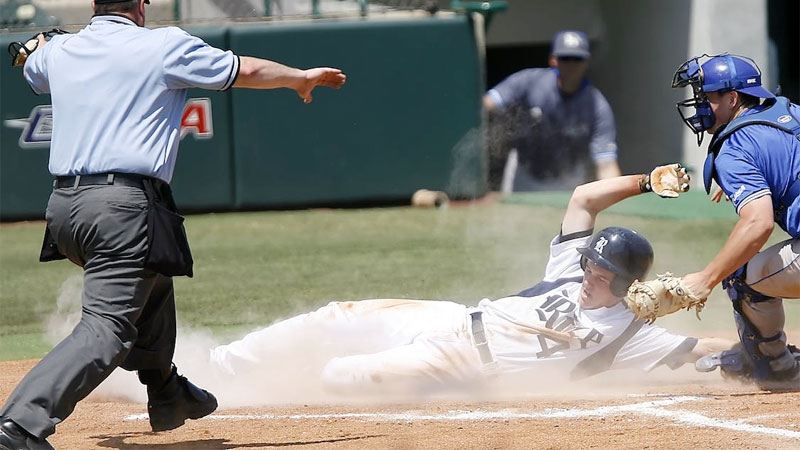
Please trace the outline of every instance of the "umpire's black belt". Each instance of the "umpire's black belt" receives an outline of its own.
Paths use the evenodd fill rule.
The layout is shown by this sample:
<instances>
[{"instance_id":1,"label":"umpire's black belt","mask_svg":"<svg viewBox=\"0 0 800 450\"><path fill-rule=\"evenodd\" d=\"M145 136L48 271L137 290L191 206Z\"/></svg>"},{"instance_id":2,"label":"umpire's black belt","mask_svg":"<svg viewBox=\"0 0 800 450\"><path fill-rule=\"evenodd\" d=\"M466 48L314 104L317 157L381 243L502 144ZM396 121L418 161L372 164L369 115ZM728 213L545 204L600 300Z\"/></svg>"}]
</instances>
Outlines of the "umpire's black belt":
<instances>
[{"instance_id":1,"label":"umpire's black belt","mask_svg":"<svg viewBox=\"0 0 800 450\"><path fill-rule=\"evenodd\" d=\"M103 185L111 185L137 187L144 190L143 180L150 178L142 175L119 173L104 173L102 174L83 175L71 176L60 176L55 179L53 185L54 189L75 188L80 186Z\"/></svg>"}]
</instances>

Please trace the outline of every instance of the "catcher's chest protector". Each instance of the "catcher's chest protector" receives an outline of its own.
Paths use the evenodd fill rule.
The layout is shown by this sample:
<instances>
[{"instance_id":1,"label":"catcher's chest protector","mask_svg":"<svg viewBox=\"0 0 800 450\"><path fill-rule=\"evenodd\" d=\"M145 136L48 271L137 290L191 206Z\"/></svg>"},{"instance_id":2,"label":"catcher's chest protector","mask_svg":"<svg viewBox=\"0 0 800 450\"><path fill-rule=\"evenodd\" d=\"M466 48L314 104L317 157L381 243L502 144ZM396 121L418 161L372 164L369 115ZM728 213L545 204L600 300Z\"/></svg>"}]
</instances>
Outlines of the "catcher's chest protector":
<instances>
[{"instance_id":1,"label":"catcher's chest protector","mask_svg":"<svg viewBox=\"0 0 800 450\"><path fill-rule=\"evenodd\" d=\"M757 124L771 126L794 136L800 141L800 120L791 114L789 100L785 97L777 97L774 101L768 100L765 104L771 103L768 107L756 113L740 117L735 119L715 133L709 146L709 152L704 164L703 174L706 192L710 193L711 181L717 177L714 168L714 160L718 154L724 141L734 132L745 126ZM800 180L795 180L794 184L787 190L795 194L790 196L788 191L781 203L788 206L800 192Z\"/></svg>"}]
</instances>

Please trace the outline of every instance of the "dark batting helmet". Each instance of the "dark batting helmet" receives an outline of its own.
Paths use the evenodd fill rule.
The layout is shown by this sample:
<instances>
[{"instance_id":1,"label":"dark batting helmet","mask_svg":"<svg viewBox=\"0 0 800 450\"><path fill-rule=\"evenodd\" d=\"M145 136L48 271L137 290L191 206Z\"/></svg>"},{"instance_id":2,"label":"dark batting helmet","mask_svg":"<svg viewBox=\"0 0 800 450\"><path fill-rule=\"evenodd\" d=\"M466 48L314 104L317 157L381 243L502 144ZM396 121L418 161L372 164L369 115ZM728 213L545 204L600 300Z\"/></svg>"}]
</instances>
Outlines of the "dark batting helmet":
<instances>
[{"instance_id":1,"label":"dark batting helmet","mask_svg":"<svg viewBox=\"0 0 800 450\"><path fill-rule=\"evenodd\" d=\"M620 227L608 227L597 233L593 238L589 246L577 249L581 256L581 268L585 270L587 260L590 260L599 266L616 274L610 285L611 292L616 296L621 297L625 295L629 286L636 280L642 280L648 272L653 262L654 253L651 245L644 237L632 230Z\"/></svg>"}]
</instances>

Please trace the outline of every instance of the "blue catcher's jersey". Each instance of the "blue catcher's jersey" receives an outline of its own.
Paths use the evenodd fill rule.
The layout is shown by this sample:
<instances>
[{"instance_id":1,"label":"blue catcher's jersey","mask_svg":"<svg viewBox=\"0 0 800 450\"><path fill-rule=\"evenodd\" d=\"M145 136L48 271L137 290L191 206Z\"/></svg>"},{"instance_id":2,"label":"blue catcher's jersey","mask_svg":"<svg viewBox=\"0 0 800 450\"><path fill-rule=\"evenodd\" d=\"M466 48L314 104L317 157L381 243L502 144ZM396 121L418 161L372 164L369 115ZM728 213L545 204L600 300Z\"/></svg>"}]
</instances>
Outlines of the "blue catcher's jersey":
<instances>
[{"instance_id":1,"label":"blue catcher's jersey","mask_svg":"<svg viewBox=\"0 0 800 450\"><path fill-rule=\"evenodd\" d=\"M715 179L733 204L738 214L747 203L766 195L771 195L776 223L794 238L800 237L800 133L800 121L800 106L788 103L784 98L750 109L729 124L726 129L711 143L711 147L719 146L719 153L714 161Z\"/></svg>"}]
</instances>

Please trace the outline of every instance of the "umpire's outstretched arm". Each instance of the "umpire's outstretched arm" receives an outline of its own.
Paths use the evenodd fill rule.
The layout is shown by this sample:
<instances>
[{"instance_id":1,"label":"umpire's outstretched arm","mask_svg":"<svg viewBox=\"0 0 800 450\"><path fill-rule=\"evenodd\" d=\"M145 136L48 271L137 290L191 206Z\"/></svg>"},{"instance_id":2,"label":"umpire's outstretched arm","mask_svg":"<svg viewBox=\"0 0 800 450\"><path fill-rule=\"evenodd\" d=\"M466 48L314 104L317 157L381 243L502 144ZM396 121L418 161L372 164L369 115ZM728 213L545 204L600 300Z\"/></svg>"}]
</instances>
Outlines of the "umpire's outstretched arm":
<instances>
[{"instance_id":1,"label":"umpire's outstretched arm","mask_svg":"<svg viewBox=\"0 0 800 450\"><path fill-rule=\"evenodd\" d=\"M253 57L241 56L240 61L240 67L238 76L233 86L239 88L265 89L288 88L295 90L305 103L311 103L313 89L318 86L325 86L338 89L346 82L346 75L339 69L323 67L304 70L289 67L273 61Z\"/></svg>"}]
</instances>

